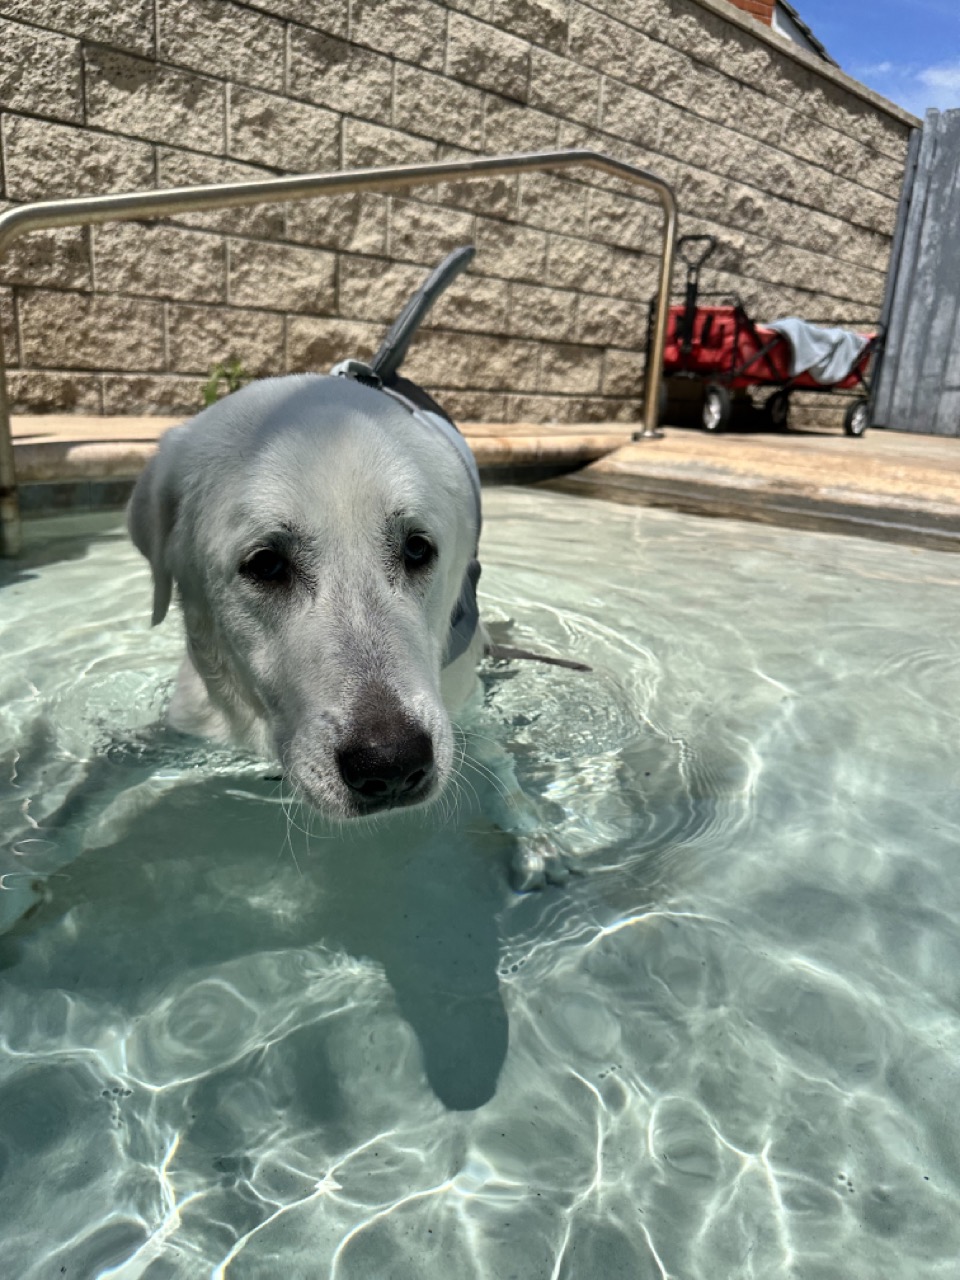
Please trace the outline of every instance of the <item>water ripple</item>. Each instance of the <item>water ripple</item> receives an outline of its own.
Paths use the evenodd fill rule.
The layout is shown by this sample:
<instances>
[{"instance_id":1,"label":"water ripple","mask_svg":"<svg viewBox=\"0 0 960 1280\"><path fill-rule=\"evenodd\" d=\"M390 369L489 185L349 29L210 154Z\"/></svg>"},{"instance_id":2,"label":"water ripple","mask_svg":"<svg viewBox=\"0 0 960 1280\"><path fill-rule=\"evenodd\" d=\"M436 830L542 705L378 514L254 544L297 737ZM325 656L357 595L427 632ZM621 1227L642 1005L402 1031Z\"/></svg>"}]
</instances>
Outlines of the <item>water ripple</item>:
<instances>
[{"instance_id":1,"label":"water ripple","mask_svg":"<svg viewBox=\"0 0 960 1280\"><path fill-rule=\"evenodd\" d=\"M531 666L489 668L477 735L510 744L520 778L585 850L570 887L519 899L505 884L512 840L492 826L479 774L452 819L401 822L386 832L292 831L261 765L153 729L179 657L177 628L148 629L149 578L137 555L104 526L41 555L42 569L4 578L0 718L0 913L0 1227L5 1273L27 1280L66 1274L126 1280L256 1280L275 1275L397 1280L612 1277L861 1280L904 1274L952 1280L960 1247L960 1144L955 1102L960 1051L960 811L952 749L960 700L960 653L952 614L960 560L935 553L560 499L547 494L494 491L488 498L483 584L487 614L517 644L588 661L591 675Z\"/></svg>"}]
</instances>

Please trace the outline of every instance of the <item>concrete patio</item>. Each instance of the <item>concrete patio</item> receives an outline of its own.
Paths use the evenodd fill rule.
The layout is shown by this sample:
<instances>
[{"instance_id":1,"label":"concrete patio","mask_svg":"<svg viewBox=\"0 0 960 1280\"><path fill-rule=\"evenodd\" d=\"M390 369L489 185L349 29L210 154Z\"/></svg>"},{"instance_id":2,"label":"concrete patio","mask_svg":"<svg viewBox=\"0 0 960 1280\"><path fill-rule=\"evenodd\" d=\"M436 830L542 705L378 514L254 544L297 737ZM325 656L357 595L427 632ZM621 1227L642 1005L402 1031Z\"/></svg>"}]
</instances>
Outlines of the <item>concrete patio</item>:
<instances>
[{"instance_id":1,"label":"concrete patio","mask_svg":"<svg viewBox=\"0 0 960 1280\"><path fill-rule=\"evenodd\" d=\"M464 424L463 428L487 481L542 482L571 493L628 503L669 507L701 515L733 517L806 528L819 528L954 550L960 549L960 445L952 439L873 430L857 441L835 433L731 433L713 436L696 429L666 427L661 439L630 442L634 424ZM120 506L163 431L179 419L152 417L99 418L65 415L16 416L13 421L17 472L25 515Z\"/></svg>"}]
</instances>

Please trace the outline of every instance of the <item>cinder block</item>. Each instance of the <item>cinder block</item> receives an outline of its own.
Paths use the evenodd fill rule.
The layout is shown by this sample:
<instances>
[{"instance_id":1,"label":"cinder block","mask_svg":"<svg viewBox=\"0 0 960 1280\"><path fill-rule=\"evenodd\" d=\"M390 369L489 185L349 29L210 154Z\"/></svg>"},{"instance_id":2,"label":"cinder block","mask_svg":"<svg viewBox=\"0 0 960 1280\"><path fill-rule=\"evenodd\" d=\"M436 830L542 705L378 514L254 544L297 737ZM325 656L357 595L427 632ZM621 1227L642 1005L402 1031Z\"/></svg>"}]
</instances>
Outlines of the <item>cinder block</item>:
<instances>
[{"instance_id":1,"label":"cinder block","mask_svg":"<svg viewBox=\"0 0 960 1280\"><path fill-rule=\"evenodd\" d=\"M562 53L566 46L569 23L567 0L492 0L492 12L474 16L489 17L495 26L556 53Z\"/></svg>"},{"instance_id":2,"label":"cinder block","mask_svg":"<svg viewBox=\"0 0 960 1280\"><path fill-rule=\"evenodd\" d=\"M217 307L199 307L168 303L166 309L169 362L169 369L174 372L208 374L212 367L228 360L238 360L248 375L257 376L280 373L283 367L284 317L265 311L250 311Z\"/></svg>"},{"instance_id":3,"label":"cinder block","mask_svg":"<svg viewBox=\"0 0 960 1280\"><path fill-rule=\"evenodd\" d=\"M794 96L791 103L800 111L820 121L829 128L848 135L902 163L910 128L901 122L885 116L866 102L837 84L808 74L803 84L804 91Z\"/></svg>"},{"instance_id":4,"label":"cinder block","mask_svg":"<svg viewBox=\"0 0 960 1280\"><path fill-rule=\"evenodd\" d=\"M878 313L883 299L885 279L884 273L846 264L839 270L834 259L805 252L789 246L771 244L766 246L757 254L755 274L771 282L791 285L801 281L831 297L856 301Z\"/></svg>"},{"instance_id":5,"label":"cinder block","mask_svg":"<svg viewBox=\"0 0 960 1280\"><path fill-rule=\"evenodd\" d=\"M652 228L649 207L638 200L611 192L595 190L589 191L589 233L592 238L609 244L618 245L636 250L645 249L649 252L653 247L660 228Z\"/></svg>"},{"instance_id":6,"label":"cinder block","mask_svg":"<svg viewBox=\"0 0 960 1280\"><path fill-rule=\"evenodd\" d=\"M318 32L292 26L289 31L288 89L291 95L348 114L383 123L390 123L392 68L390 59L374 52Z\"/></svg>"},{"instance_id":7,"label":"cinder block","mask_svg":"<svg viewBox=\"0 0 960 1280\"><path fill-rule=\"evenodd\" d=\"M158 151L158 186L175 187L259 180L275 176L270 172L241 163L161 147ZM177 221L181 224L271 239L282 238L284 225L284 205L261 204L248 207L177 215Z\"/></svg>"},{"instance_id":8,"label":"cinder block","mask_svg":"<svg viewBox=\"0 0 960 1280\"><path fill-rule=\"evenodd\" d=\"M394 129L348 118L343 121L344 139L343 143L344 169L383 165L431 162L436 156L436 144L430 140Z\"/></svg>"},{"instance_id":9,"label":"cinder block","mask_svg":"<svg viewBox=\"0 0 960 1280\"><path fill-rule=\"evenodd\" d=\"M745 84L763 86L764 91L778 101L792 105L808 95L813 77L807 70L751 33L711 15L712 20L704 23L704 37L699 50L689 49L691 55L714 66L719 71Z\"/></svg>"},{"instance_id":10,"label":"cinder block","mask_svg":"<svg viewBox=\"0 0 960 1280\"><path fill-rule=\"evenodd\" d=\"M586 231L587 189L577 184L549 173L539 173L522 175L520 189L520 219L530 226L568 234L582 234Z\"/></svg>"},{"instance_id":11,"label":"cinder block","mask_svg":"<svg viewBox=\"0 0 960 1280\"><path fill-rule=\"evenodd\" d=\"M446 8L471 15L488 21L492 20L492 10L493 0L440 0Z\"/></svg>"},{"instance_id":12,"label":"cinder block","mask_svg":"<svg viewBox=\"0 0 960 1280\"><path fill-rule=\"evenodd\" d=\"M598 125L601 77L597 73L574 62L539 49L532 49L529 104L544 109L557 116L561 116L593 126Z\"/></svg>"},{"instance_id":13,"label":"cinder block","mask_svg":"<svg viewBox=\"0 0 960 1280\"><path fill-rule=\"evenodd\" d=\"M407 300L422 281L424 274L422 269L416 266L377 258L357 257L345 254L340 256L338 266L338 310L340 315L351 319L390 323L396 318Z\"/></svg>"},{"instance_id":14,"label":"cinder block","mask_svg":"<svg viewBox=\"0 0 960 1280\"><path fill-rule=\"evenodd\" d=\"M5 16L30 22L51 31L83 38L134 53L153 54L153 0L123 0L122 5L113 0L3 0L2 8Z\"/></svg>"},{"instance_id":15,"label":"cinder block","mask_svg":"<svg viewBox=\"0 0 960 1280\"><path fill-rule=\"evenodd\" d=\"M339 264L339 311L342 316L387 324L392 323L425 277L425 270L416 266L375 259L341 256ZM482 278L469 275L458 279L448 288L430 311L424 327L479 332L506 333L507 286L505 281Z\"/></svg>"},{"instance_id":16,"label":"cinder block","mask_svg":"<svg viewBox=\"0 0 960 1280\"><path fill-rule=\"evenodd\" d=\"M506 395L489 392L445 390L442 394L442 408L460 425L467 423L506 423Z\"/></svg>"},{"instance_id":17,"label":"cinder block","mask_svg":"<svg viewBox=\"0 0 960 1280\"><path fill-rule=\"evenodd\" d=\"M87 48L85 52L85 86L88 123L113 132L179 145L192 146L202 150L223 149L225 134L225 88L220 82L101 48Z\"/></svg>"},{"instance_id":18,"label":"cinder block","mask_svg":"<svg viewBox=\"0 0 960 1280\"><path fill-rule=\"evenodd\" d=\"M363 359L372 356L383 337L382 326L340 319L294 316L288 321L287 340L287 372L327 372L333 364L350 357Z\"/></svg>"},{"instance_id":19,"label":"cinder block","mask_svg":"<svg viewBox=\"0 0 960 1280\"><path fill-rule=\"evenodd\" d=\"M738 171L735 176L740 177L751 171L746 166L755 152L752 142L719 126L709 130L704 128L703 122L673 104L661 102L659 113L660 122L657 149L689 166L719 173L729 173L735 166ZM729 152L729 163L725 159Z\"/></svg>"},{"instance_id":20,"label":"cinder block","mask_svg":"<svg viewBox=\"0 0 960 1280\"><path fill-rule=\"evenodd\" d=\"M231 85L229 96L228 152L241 159L287 171L308 172L334 170L340 167L340 117L329 111L279 96Z\"/></svg>"},{"instance_id":21,"label":"cinder block","mask_svg":"<svg viewBox=\"0 0 960 1280\"><path fill-rule=\"evenodd\" d=\"M452 250L473 241L473 216L415 202L394 199L390 223L389 251L392 258L404 261L433 265Z\"/></svg>"},{"instance_id":22,"label":"cinder block","mask_svg":"<svg viewBox=\"0 0 960 1280\"><path fill-rule=\"evenodd\" d=\"M45 285L66 289L91 288L90 260L87 230L79 227L35 230L16 240L0 261L0 283L12 285L41 286ZM10 206L0 202L0 212L5 212Z\"/></svg>"},{"instance_id":23,"label":"cinder block","mask_svg":"<svg viewBox=\"0 0 960 1280\"><path fill-rule=\"evenodd\" d=\"M163 334L162 303L111 296L98 296L41 290L23 290L18 300L22 363L56 369L118 370L163 369Z\"/></svg>"},{"instance_id":24,"label":"cinder block","mask_svg":"<svg viewBox=\"0 0 960 1280\"><path fill-rule=\"evenodd\" d=\"M519 224L481 217L476 221L476 239L477 253L474 263L474 270L501 278L542 282L545 277L547 238L546 233Z\"/></svg>"},{"instance_id":25,"label":"cinder block","mask_svg":"<svg viewBox=\"0 0 960 1280\"><path fill-rule=\"evenodd\" d=\"M431 186L424 186L411 190L421 202L446 205L456 209L481 213L487 216L510 217L517 214L519 194L519 178L515 175L501 175L496 177L455 180ZM442 144L438 148L437 160L469 159L472 153Z\"/></svg>"},{"instance_id":26,"label":"cinder block","mask_svg":"<svg viewBox=\"0 0 960 1280\"><path fill-rule=\"evenodd\" d=\"M87 130L28 118L6 115L3 120L6 188L8 197L21 201L152 188L154 175L153 148L147 143L105 135Z\"/></svg>"},{"instance_id":27,"label":"cinder block","mask_svg":"<svg viewBox=\"0 0 960 1280\"><path fill-rule=\"evenodd\" d=\"M510 327L512 332L524 338L539 338L557 341L572 341L575 337L577 295L570 292L518 283L510 283L511 301Z\"/></svg>"},{"instance_id":28,"label":"cinder block","mask_svg":"<svg viewBox=\"0 0 960 1280\"><path fill-rule=\"evenodd\" d=\"M404 368L409 376L429 389L433 387L501 392L505 389L532 390L536 388L539 351L535 344L511 339L428 330L422 333L412 348Z\"/></svg>"},{"instance_id":29,"label":"cinder block","mask_svg":"<svg viewBox=\"0 0 960 1280\"><path fill-rule=\"evenodd\" d=\"M528 44L492 26L459 14L451 14L448 21L447 48L447 73L459 81L464 81L520 102L526 102L528 95L530 63Z\"/></svg>"},{"instance_id":30,"label":"cinder block","mask_svg":"<svg viewBox=\"0 0 960 1280\"><path fill-rule=\"evenodd\" d=\"M639 420L640 408L635 402L594 397L547 395L509 395L507 402L508 422L523 422L587 423L611 421L630 421Z\"/></svg>"},{"instance_id":31,"label":"cinder block","mask_svg":"<svg viewBox=\"0 0 960 1280\"><path fill-rule=\"evenodd\" d=\"M99 415L103 410L100 375L74 372L62 372L47 370L11 370L8 379L8 389L10 412L15 414L70 413Z\"/></svg>"},{"instance_id":32,"label":"cinder block","mask_svg":"<svg viewBox=\"0 0 960 1280\"><path fill-rule=\"evenodd\" d=\"M634 29L671 43L670 37L676 22L677 15L686 16L689 11L685 8L665 5L662 0L630 0L629 5L625 5L622 0L590 0L591 7L600 11ZM699 17L699 9L692 9L693 16Z\"/></svg>"},{"instance_id":33,"label":"cinder block","mask_svg":"<svg viewBox=\"0 0 960 1280\"><path fill-rule=\"evenodd\" d=\"M609 348L605 351L603 360L602 391L605 396L616 396L642 399L645 383L645 352L638 350L621 350Z\"/></svg>"},{"instance_id":34,"label":"cinder block","mask_svg":"<svg viewBox=\"0 0 960 1280\"><path fill-rule=\"evenodd\" d=\"M226 302L226 259L224 242L221 237L159 224L118 223L92 227L95 278L97 289L106 292L211 302Z\"/></svg>"},{"instance_id":35,"label":"cinder block","mask_svg":"<svg viewBox=\"0 0 960 1280\"><path fill-rule=\"evenodd\" d=\"M486 97L483 127L484 149L489 153L505 153L555 148L557 144L558 122L554 116L493 97Z\"/></svg>"},{"instance_id":36,"label":"cinder block","mask_svg":"<svg viewBox=\"0 0 960 1280\"><path fill-rule=\"evenodd\" d=\"M628 348L641 346L644 342L647 329L648 312L645 306L622 299L614 299L585 294L579 297L577 335L579 342L601 345L612 345Z\"/></svg>"},{"instance_id":37,"label":"cinder block","mask_svg":"<svg viewBox=\"0 0 960 1280\"><path fill-rule=\"evenodd\" d=\"M16 330L13 294L13 289L0 287L0 332L7 368L9 369L19 364L19 344Z\"/></svg>"},{"instance_id":38,"label":"cinder block","mask_svg":"<svg viewBox=\"0 0 960 1280\"><path fill-rule=\"evenodd\" d=\"M628 84L656 97L676 102L707 117L716 103L726 102L732 89L723 87L726 78L657 41L649 39L645 34L631 36L630 45L632 53L629 67L621 76Z\"/></svg>"},{"instance_id":39,"label":"cinder block","mask_svg":"<svg viewBox=\"0 0 960 1280\"><path fill-rule=\"evenodd\" d=\"M660 116L660 103L658 99L608 79L604 84L601 109L602 129L637 144L649 147L655 145L658 135Z\"/></svg>"},{"instance_id":40,"label":"cinder block","mask_svg":"<svg viewBox=\"0 0 960 1280\"><path fill-rule=\"evenodd\" d=\"M782 221L787 211L798 207L766 194L751 186L689 166L679 165L674 182L674 189L684 216L695 216L729 224L743 230L764 234L768 232L772 219Z\"/></svg>"},{"instance_id":41,"label":"cinder block","mask_svg":"<svg viewBox=\"0 0 960 1280\"><path fill-rule=\"evenodd\" d=\"M902 184L905 167L905 157L895 159L871 148L863 147L856 162L856 177L858 182L888 196L892 193L898 193Z\"/></svg>"},{"instance_id":42,"label":"cinder block","mask_svg":"<svg viewBox=\"0 0 960 1280\"><path fill-rule=\"evenodd\" d=\"M568 395L588 395L600 392L603 352L591 346L564 344L560 345L544 345L541 355L540 391L550 393L560 393Z\"/></svg>"},{"instance_id":43,"label":"cinder block","mask_svg":"<svg viewBox=\"0 0 960 1280\"><path fill-rule=\"evenodd\" d=\"M233 240L229 244L229 299L232 306L245 306L292 312L329 313L335 309L335 259L334 254L320 250L248 240Z\"/></svg>"},{"instance_id":44,"label":"cinder block","mask_svg":"<svg viewBox=\"0 0 960 1280\"><path fill-rule=\"evenodd\" d=\"M238 83L279 91L284 88L284 23L225 0L157 0L160 60Z\"/></svg>"},{"instance_id":45,"label":"cinder block","mask_svg":"<svg viewBox=\"0 0 960 1280\"><path fill-rule=\"evenodd\" d=\"M726 87L725 101L721 98L710 105L712 118L722 124L739 131L752 138L777 146L781 146L788 121L794 113L786 106L762 90L762 86L749 87L713 72L720 84ZM709 74L703 69L703 75Z\"/></svg>"},{"instance_id":46,"label":"cinder block","mask_svg":"<svg viewBox=\"0 0 960 1280\"><path fill-rule=\"evenodd\" d=\"M441 72L444 67L446 20L445 10L429 0L353 0L352 39L379 52Z\"/></svg>"},{"instance_id":47,"label":"cinder block","mask_svg":"<svg viewBox=\"0 0 960 1280\"><path fill-rule=\"evenodd\" d=\"M475 333L505 334L509 332L509 286L505 281L465 274L454 282L436 303L428 318L428 326Z\"/></svg>"},{"instance_id":48,"label":"cinder block","mask_svg":"<svg viewBox=\"0 0 960 1280\"><path fill-rule=\"evenodd\" d=\"M661 6L660 0L642 0L643 8L639 25L653 37L664 41L674 48L713 66L722 68L724 43L731 26L718 14L695 7L668 10ZM617 0L598 0L597 7L608 11ZM656 15L648 14L651 4L660 11Z\"/></svg>"},{"instance_id":49,"label":"cinder block","mask_svg":"<svg viewBox=\"0 0 960 1280\"><path fill-rule=\"evenodd\" d=\"M861 228L840 223L836 244L836 253L839 258L886 274L890 262L891 242L887 235Z\"/></svg>"},{"instance_id":50,"label":"cinder block","mask_svg":"<svg viewBox=\"0 0 960 1280\"><path fill-rule=\"evenodd\" d=\"M645 60L647 43L638 31L580 4L571 6L567 56L573 61L593 68L603 74L630 83L634 83L634 69Z\"/></svg>"},{"instance_id":51,"label":"cinder block","mask_svg":"<svg viewBox=\"0 0 960 1280\"><path fill-rule=\"evenodd\" d=\"M34 27L0 19L0 49L3 55L0 65L0 102L5 110L28 112L67 121L81 121L83 116L81 47L79 41Z\"/></svg>"},{"instance_id":52,"label":"cinder block","mask_svg":"<svg viewBox=\"0 0 960 1280\"><path fill-rule=\"evenodd\" d=\"M386 253L389 196L352 194L341 196L324 197L292 203L286 206L286 237L290 240L326 248L376 255Z\"/></svg>"},{"instance_id":53,"label":"cinder block","mask_svg":"<svg viewBox=\"0 0 960 1280\"><path fill-rule=\"evenodd\" d=\"M346 0L257 0L257 8L264 10L303 26L312 27L325 33L346 39L348 32L349 6Z\"/></svg>"},{"instance_id":54,"label":"cinder block","mask_svg":"<svg viewBox=\"0 0 960 1280\"><path fill-rule=\"evenodd\" d=\"M618 137L572 121L560 120L559 143L561 148L591 149L609 158L621 161L652 173L667 183L672 183L675 164L650 146L631 143ZM619 193L658 207L656 197L644 187L633 181L598 168L579 165L569 170L570 180L581 184Z\"/></svg>"},{"instance_id":55,"label":"cinder block","mask_svg":"<svg viewBox=\"0 0 960 1280\"><path fill-rule=\"evenodd\" d=\"M659 261L652 255L627 252L599 242L564 236L551 236L547 266L542 278L546 284L584 292L641 301L649 298L655 286Z\"/></svg>"},{"instance_id":56,"label":"cinder block","mask_svg":"<svg viewBox=\"0 0 960 1280\"><path fill-rule=\"evenodd\" d=\"M904 162L902 158L896 160L865 144L862 139L850 137L798 111L789 112L779 145L785 151L852 182L872 189L889 198L898 191L903 177Z\"/></svg>"},{"instance_id":57,"label":"cinder block","mask_svg":"<svg viewBox=\"0 0 960 1280\"><path fill-rule=\"evenodd\" d=\"M115 374L104 374L102 380L103 413L107 415L192 416L203 407L202 397L207 378L203 376Z\"/></svg>"},{"instance_id":58,"label":"cinder block","mask_svg":"<svg viewBox=\"0 0 960 1280\"><path fill-rule=\"evenodd\" d=\"M396 67L396 81L393 110L393 124L406 131L466 148L480 148L482 139L483 95L478 89L399 63Z\"/></svg>"}]
</instances>

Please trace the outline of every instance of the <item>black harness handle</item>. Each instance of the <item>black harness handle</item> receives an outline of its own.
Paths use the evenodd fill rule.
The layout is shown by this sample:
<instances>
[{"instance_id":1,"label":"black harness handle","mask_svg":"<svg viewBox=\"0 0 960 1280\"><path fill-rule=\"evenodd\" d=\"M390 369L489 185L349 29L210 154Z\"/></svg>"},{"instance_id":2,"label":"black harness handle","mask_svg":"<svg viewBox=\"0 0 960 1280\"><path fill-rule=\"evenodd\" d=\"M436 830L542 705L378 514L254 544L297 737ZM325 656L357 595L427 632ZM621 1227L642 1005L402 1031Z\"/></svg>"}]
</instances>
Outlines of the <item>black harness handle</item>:
<instances>
[{"instance_id":1,"label":"black harness handle","mask_svg":"<svg viewBox=\"0 0 960 1280\"><path fill-rule=\"evenodd\" d=\"M388 332L368 366L383 382L388 382L402 365L414 336L439 295L468 267L476 252L475 247L468 245L454 250L435 268L408 301Z\"/></svg>"}]
</instances>

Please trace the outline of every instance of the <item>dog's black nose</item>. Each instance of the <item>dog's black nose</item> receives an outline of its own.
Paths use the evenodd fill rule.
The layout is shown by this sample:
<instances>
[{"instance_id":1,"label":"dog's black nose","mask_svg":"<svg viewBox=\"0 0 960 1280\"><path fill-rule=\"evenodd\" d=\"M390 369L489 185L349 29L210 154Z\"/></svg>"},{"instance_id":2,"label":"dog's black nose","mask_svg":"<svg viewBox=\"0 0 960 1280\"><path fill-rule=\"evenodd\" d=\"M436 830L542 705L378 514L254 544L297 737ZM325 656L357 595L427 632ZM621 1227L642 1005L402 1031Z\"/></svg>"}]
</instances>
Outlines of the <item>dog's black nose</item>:
<instances>
[{"instance_id":1,"label":"dog's black nose","mask_svg":"<svg viewBox=\"0 0 960 1280\"><path fill-rule=\"evenodd\" d=\"M421 729L412 729L398 737L382 738L374 736L348 741L337 753L337 762L342 779L348 788L367 803L382 806L413 798L425 785L434 772L433 744L430 735Z\"/></svg>"}]
</instances>

